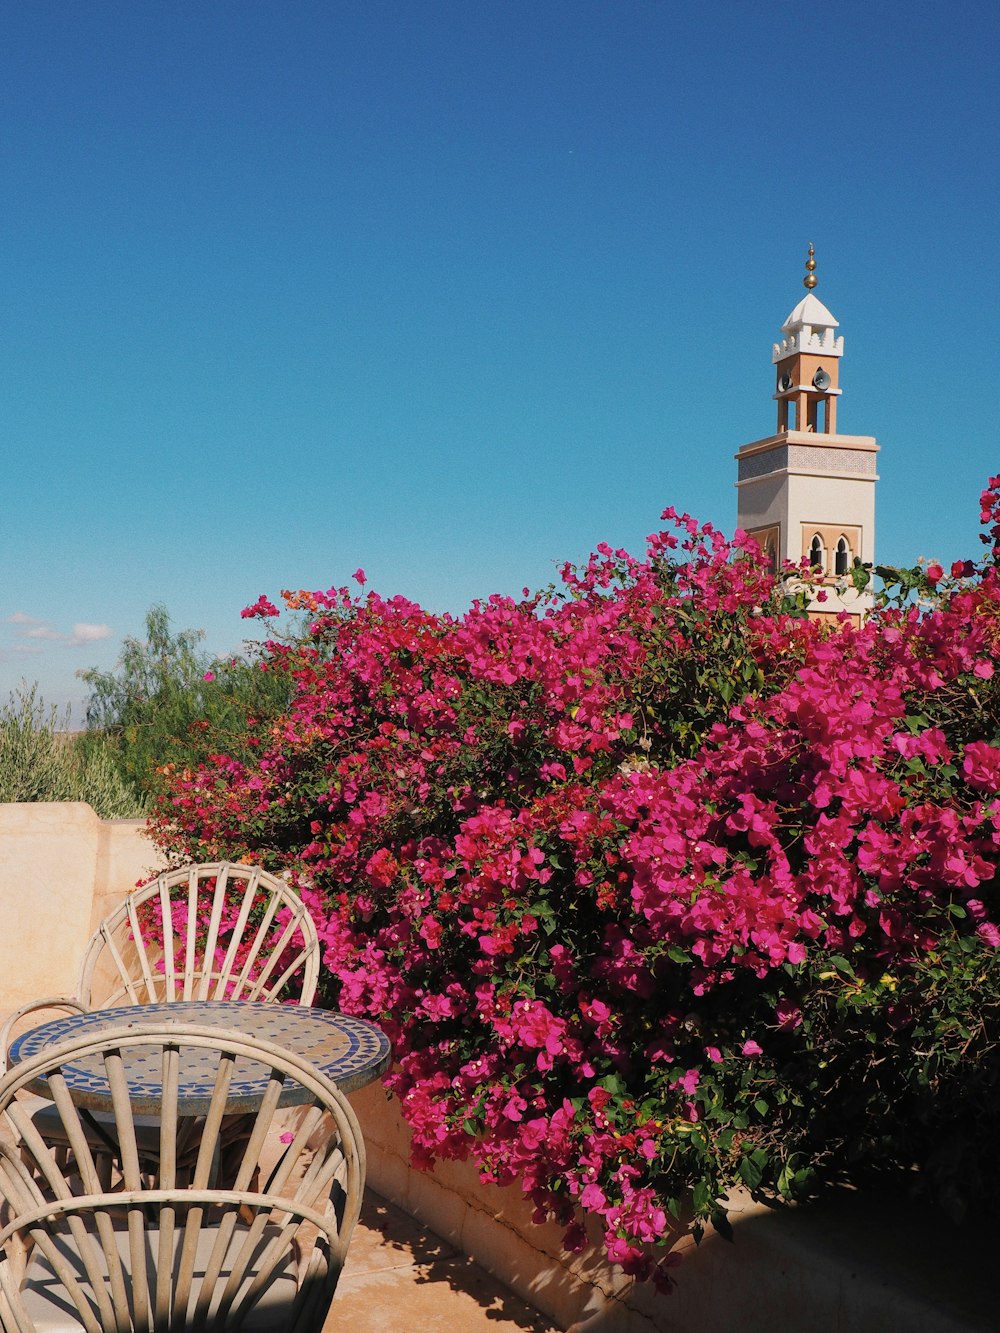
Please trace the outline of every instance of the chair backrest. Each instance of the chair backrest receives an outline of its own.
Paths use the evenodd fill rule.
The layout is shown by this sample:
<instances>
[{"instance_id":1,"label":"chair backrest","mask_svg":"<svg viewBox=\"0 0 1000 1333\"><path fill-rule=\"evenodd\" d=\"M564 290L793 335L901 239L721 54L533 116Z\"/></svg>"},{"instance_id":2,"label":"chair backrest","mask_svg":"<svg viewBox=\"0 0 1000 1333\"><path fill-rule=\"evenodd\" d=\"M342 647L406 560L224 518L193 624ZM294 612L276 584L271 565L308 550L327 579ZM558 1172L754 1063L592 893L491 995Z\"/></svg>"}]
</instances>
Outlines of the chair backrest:
<instances>
[{"instance_id":1,"label":"chair backrest","mask_svg":"<svg viewBox=\"0 0 1000 1333\"><path fill-rule=\"evenodd\" d=\"M99 925L87 948L81 970L79 997L89 1008L186 1000L295 1000L309 1006L315 997L319 968L319 945L315 925L305 906L286 882L255 867L222 862L188 866L161 874L155 881L135 891Z\"/></svg>"},{"instance_id":2,"label":"chair backrest","mask_svg":"<svg viewBox=\"0 0 1000 1333\"><path fill-rule=\"evenodd\" d=\"M87 1333L238 1329L255 1308L264 1326L294 1333L320 1333L360 1208L365 1172L364 1150L355 1114L336 1086L304 1059L269 1043L220 1029L181 1023L120 1026L54 1047L13 1068L0 1081L0 1114L15 1131L0 1138L0 1192L7 1206L0 1233L0 1327L32 1333L43 1309L71 1309ZM106 1189L64 1071L86 1059L91 1077L106 1078L111 1094L122 1179L114 1190ZM152 1069L162 1086L159 1171L155 1180L142 1174L128 1084L133 1081L147 1097ZM68 1167L43 1140L17 1092L41 1077L46 1080L72 1144ZM227 1089L249 1059L266 1088L236 1145L222 1141ZM177 1113L184 1054L194 1048L211 1061L215 1080L208 1115L195 1122ZM290 1079L306 1090L301 1117L266 1181L259 1178L262 1154L274 1160L275 1110ZM186 1167L182 1147L195 1124L195 1147Z\"/></svg>"}]
</instances>

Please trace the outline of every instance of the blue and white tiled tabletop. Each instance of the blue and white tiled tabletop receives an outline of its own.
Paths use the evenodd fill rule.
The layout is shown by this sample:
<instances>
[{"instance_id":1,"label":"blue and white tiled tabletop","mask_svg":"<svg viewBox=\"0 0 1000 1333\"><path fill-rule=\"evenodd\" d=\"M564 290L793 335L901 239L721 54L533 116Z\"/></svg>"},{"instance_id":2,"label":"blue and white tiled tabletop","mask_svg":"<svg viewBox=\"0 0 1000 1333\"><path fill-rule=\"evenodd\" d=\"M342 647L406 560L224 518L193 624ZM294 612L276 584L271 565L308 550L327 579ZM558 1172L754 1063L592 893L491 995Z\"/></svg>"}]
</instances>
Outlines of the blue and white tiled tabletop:
<instances>
[{"instance_id":1,"label":"blue and white tiled tabletop","mask_svg":"<svg viewBox=\"0 0 1000 1333\"><path fill-rule=\"evenodd\" d=\"M324 1009L257 1002L179 1001L171 1003L113 1008L58 1019L23 1034L10 1049L11 1064L22 1062L70 1037L98 1034L105 1029L175 1022L215 1027L258 1037L304 1057L348 1094L372 1081L388 1068L392 1052L386 1035L367 1021ZM210 1102L218 1063L211 1050L180 1047L180 1092L178 1108L181 1115L205 1115ZM141 1048L126 1048L123 1057L131 1102L136 1113L157 1112L161 1101L160 1056L144 1055ZM61 1068L75 1103L91 1110L110 1110L111 1096L100 1055L77 1058ZM236 1063L227 1100L227 1113L242 1113L257 1110L270 1071L262 1063L248 1060ZM282 1090L278 1106L293 1106L309 1100L303 1086L290 1080ZM45 1083L40 1080L31 1090L47 1095Z\"/></svg>"}]
</instances>

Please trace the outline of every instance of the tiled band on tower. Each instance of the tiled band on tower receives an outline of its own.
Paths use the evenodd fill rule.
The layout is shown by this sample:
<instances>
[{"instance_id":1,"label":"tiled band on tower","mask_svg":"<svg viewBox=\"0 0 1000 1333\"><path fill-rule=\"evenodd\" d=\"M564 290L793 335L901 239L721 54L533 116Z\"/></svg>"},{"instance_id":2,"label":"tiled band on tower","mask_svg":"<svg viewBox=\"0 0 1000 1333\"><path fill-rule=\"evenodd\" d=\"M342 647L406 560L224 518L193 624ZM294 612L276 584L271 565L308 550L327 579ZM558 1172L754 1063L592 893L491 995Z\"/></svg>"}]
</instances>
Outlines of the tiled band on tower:
<instances>
[{"instance_id":1,"label":"tiled band on tower","mask_svg":"<svg viewBox=\"0 0 1000 1333\"><path fill-rule=\"evenodd\" d=\"M781 340L774 344L772 358L776 372L777 433L742 446L738 452L738 525L753 535L770 559L778 565L787 560L799 565L804 558L822 578L825 598L813 597L809 614L826 619L846 610L858 623L872 606L870 591L858 593L845 577L855 561L874 562L876 456L879 448L873 436L846 436L836 431L843 338L835 333L839 323L813 293L816 283L814 250L810 244L804 284L808 292L783 323Z\"/></svg>"}]
</instances>

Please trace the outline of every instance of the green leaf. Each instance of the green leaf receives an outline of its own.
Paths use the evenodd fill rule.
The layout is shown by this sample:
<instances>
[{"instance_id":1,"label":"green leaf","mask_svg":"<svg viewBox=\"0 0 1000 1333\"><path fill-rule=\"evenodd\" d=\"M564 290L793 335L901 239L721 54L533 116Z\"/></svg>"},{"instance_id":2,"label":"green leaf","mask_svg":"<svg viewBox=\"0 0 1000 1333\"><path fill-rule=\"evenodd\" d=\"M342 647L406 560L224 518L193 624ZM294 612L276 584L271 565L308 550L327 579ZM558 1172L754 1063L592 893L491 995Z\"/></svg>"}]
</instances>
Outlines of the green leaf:
<instances>
[{"instance_id":1,"label":"green leaf","mask_svg":"<svg viewBox=\"0 0 1000 1333\"><path fill-rule=\"evenodd\" d=\"M751 1190L756 1190L762 1178L762 1168L751 1156L742 1158L737 1173L745 1185Z\"/></svg>"},{"instance_id":2,"label":"green leaf","mask_svg":"<svg viewBox=\"0 0 1000 1333\"><path fill-rule=\"evenodd\" d=\"M692 1192L692 1206L696 1215L703 1215L708 1212L714 1201L712 1197L713 1193L707 1180L700 1179L695 1182Z\"/></svg>"},{"instance_id":3,"label":"green leaf","mask_svg":"<svg viewBox=\"0 0 1000 1333\"><path fill-rule=\"evenodd\" d=\"M871 583L871 575L868 568L856 561L850 572L850 577L854 587L858 592L862 592Z\"/></svg>"},{"instance_id":4,"label":"green leaf","mask_svg":"<svg viewBox=\"0 0 1000 1333\"><path fill-rule=\"evenodd\" d=\"M856 975L853 966L847 959L840 955L832 955L829 960L830 964L840 972L845 975L854 978Z\"/></svg>"}]
</instances>

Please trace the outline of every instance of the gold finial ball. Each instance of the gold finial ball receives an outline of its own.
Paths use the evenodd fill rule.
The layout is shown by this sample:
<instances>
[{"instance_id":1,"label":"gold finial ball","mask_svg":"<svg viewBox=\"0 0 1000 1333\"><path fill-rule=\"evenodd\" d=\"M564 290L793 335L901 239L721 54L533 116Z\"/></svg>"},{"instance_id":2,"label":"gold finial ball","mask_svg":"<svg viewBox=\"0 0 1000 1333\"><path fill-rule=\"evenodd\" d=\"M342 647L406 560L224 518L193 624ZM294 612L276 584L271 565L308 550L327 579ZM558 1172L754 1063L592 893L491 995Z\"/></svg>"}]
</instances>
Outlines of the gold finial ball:
<instances>
[{"instance_id":1,"label":"gold finial ball","mask_svg":"<svg viewBox=\"0 0 1000 1333\"><path fill-rule=\"evenodd\" d=\"M805 265L807 273L803 280L803 285L810 290L816 286L818 281L815 272L817 265L814 257L815 253L812 243L809 243L808 258Z\"/></svg>"}]
</instances>

